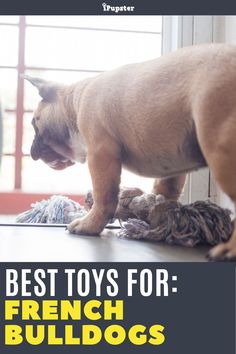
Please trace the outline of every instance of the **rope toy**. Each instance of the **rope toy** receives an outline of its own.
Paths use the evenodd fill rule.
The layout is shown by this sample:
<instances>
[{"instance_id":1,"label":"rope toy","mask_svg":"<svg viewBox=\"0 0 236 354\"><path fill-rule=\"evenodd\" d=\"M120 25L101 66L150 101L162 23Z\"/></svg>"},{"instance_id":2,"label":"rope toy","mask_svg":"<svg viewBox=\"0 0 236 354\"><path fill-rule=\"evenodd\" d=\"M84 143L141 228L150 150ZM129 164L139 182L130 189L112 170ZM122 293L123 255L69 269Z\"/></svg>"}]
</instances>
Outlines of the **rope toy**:
<instances>
[{"instance_id":1,"label":"rope toy","mask_svg":"<svg viewBox=\"0 0 236 354\"><path fill-rule=\"evenodd\" d=\"M178 202L166 200L164 196L144 193L139 188L125 188L121 190L119 197L119 203L114 218L125 222L122 226L120 231L117 237L128 239L158 241L164 241L170 244L175 244L189 247L193 247L198 244L207 244L214 245L229 240L233 230L233 224L231 220L231 212L209 201L198 201L188 205L183 205ZM88 192L85 201L85 207L66 197L62 196L52 196L49 200L45 200L32 204L32 208L18 216L16 222L21 223L48 223L67 224L76 218L84 217L93 204L92 192Z\"/></svg>"},{"instance_id":2,"label":"rope toy","mask_svg":"<svg viewBox=\"0 0 236 354\"><path fill-rule=\"evenodd\" d=\"M80 218L86 215L87 211L78 203L64 196L56 195L50 198L50 199L37 202L31 205L32 208L18 215L16 219L16 223L39 223L62 224L67 224L76 218Z\"/></svg>"}]
</instances>

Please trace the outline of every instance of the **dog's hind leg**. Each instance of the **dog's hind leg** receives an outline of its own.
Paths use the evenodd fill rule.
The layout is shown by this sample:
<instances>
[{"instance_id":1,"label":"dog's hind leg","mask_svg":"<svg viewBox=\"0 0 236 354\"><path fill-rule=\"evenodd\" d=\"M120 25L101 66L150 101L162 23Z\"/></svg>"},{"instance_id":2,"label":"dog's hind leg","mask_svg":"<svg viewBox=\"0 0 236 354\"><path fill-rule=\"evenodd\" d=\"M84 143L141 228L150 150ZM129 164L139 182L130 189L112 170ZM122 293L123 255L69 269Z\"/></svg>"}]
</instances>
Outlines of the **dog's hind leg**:
<instances>
[{"instance_id":1,"label":"dog's hind leg","mask_svg":"<svg viewBox=\"0 0 236 354\"><path fill-rule=\"evenodd\" d=\"M235 121L235 133L234 137L230 138L225 135L225 143L216 148L215 152L207 153L206 158L213 173L218 183L221 188L231 199L236 206L236 138L236 119ZM211 249L209 253L209 259L214 260L236 260L236 219L234 222L234 230L229 241L225 243L220 244Z\"/></svg>"},{"instance_id":2,"label":"dog's hind leg","mask_svg":"<svg viewBox=\"0 0 236 354\"><path fill-rule=\"evenodd\" d=\"M196 125L198 140L205 158L214 176L220 187L231 199L236 206L236 121L235 98L233 100L228 97L215 98L214 103L210 100L199 106L194 117ZM209 251L209 258L212 260L236 260L236 227L234 227L233 233L229 241L218 245Z\"/></svg>"},{"instance_id":3,"label":"dog's hind leg","mask_svg":"<svg viewBox=\"0 0 236 354\"><path fill-rule=\"evenodd\" d=\"M178 176L160 179L155 179L152 192L156 194L162 194L166 199L171 200L178 200L183 190L186 178L186 174L183 174Z\"/></svg>"},{"instance_id":4,"label":"dog's hind leg","mask_svg":"<svg viewBox=\"0 0 236 354\"><path fill-rule=\"evenodd\" d=\"M208 157L209 165L218 183L221 188L231 199L236 206L236 142L234 139L234 143L229 141L227 144L229 149L233 148L234 152L230 152L230 151L222 147L221 151L215 152L215 156ZM234 221L234 230L229 241L225 243L220 244L211 249L209 253L209 258L213 260L236 260L236 221Z\"/></svg>"}]
</instances>

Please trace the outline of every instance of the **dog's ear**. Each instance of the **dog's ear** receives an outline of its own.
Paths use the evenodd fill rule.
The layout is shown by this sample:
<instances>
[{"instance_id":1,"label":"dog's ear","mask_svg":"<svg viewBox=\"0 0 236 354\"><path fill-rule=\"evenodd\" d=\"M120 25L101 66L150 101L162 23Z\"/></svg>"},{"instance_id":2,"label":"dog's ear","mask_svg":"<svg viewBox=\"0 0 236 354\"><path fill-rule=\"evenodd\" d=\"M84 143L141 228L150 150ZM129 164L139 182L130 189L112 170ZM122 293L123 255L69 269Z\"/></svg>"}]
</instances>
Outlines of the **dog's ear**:
<instances>
[{"instance_id":1,"label":"dog's ear","mask_svg":"<svg viewBox=\"0 0 236 354\"><path fill-rule=\"evenodd\" d=\"M28 81L37 88L40 96L45 100L49 102L54 100L56 98L58 87L59 89L59 84L45 80L40 78L32 77L28 75L23 74L22 77Z\"/></svg>"}]
</instances>

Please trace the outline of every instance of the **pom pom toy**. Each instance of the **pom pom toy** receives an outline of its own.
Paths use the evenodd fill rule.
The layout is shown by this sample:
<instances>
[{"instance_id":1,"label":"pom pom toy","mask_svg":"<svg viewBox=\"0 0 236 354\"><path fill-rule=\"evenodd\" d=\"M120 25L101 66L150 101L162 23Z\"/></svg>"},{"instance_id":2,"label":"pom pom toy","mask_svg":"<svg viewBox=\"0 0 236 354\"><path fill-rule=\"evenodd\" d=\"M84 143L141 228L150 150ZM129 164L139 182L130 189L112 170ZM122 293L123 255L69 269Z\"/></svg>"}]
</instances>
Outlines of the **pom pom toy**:
<instances>
[{"instance_id":1,"label":"pom pom toy","mask_svg":"<svg viewBox=\"0 0 236 354\"><path fill-rule=\"evenodd\" d=\"M149 194L143 193L139 188L125 188L120 191L119 202L115 216L115 218L126 222L122 225L121 230L118 234L119 237L129 239L140 239L154 241L164 241L170 244L175 244L192 247L198 244L206 244L215 245L221 242L227 241L230 237L233 230L233 224L231 220L231 212L209 201L198 201L188 205L182 205L181 203L167 200L161 195ZM76 218L84 217L88 210L92 207L93 203L92 193L88 192L85 201L86 208L66 197L62 196L52 196L49 200L45 200L33 204L31 209L19 215L16 221L19 223L36 223L67 224Z\"/></svg>"}]
</instances>

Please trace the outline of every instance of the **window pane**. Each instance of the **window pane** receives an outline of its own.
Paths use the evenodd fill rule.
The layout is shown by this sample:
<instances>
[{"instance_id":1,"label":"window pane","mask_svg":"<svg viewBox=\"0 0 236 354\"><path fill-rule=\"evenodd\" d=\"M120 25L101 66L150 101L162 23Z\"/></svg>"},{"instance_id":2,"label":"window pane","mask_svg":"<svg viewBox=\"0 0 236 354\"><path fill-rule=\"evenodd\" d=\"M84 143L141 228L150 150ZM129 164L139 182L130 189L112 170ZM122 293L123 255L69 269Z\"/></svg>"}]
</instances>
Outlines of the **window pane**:
<instances>
[{"instance_id":1,"label":"window pane","mask_svg":"<svg viewBox=\"0 0 236 354\"><path fill-rule=\"evenodd\" d=\"M0 16L0 23L11 23L15 24L19 22L19 16Z\"/></svg>"},{"instance_id":2,"label":"window pane","mask_svg":"<svg viewBox=\"0 0 236 354\"><path fill-rule=\"evenodd\" d=\"M78 163L75 165L61 171L56 171L47 166L42 160L35 161L30 157L24 157L23 160L22 189L24 192L41 193L47 193L54 194L58 193L65 194L74 194L83 195L87 193L87 191L92 189L92 184L90 175L87 164L83 165ZM130 187L138 187L146 192L151 192L153 183L153 179L141 177L125 170L122 170L121 186Z\"/></svg>"},{"instance_id":3,"label":"window pane","mask_svg":"<svg viewBox=\"0 0 236 354\"><path fill-rule=\"evenodd\" d=\"M112 15L110 16L26 16L26 20L28 24L65 26L72 27L81 27L102 28L130 30L147 31L161 32L162 28L162 16L121 16Z\"/></svg>"},{"instance_id":4,"label":"window pane","mask_svg":"<svg viewBox=\"0 0 236 354\"><path fill-rule=\"evenodd\" d=\"M0 176L0 191L12 191L14 188L14 180L15 162L14 157L4 156L3 156L1 165Z\"/></svg>"},{"instance_id":5,"label":"window pane","mask_svg":"<svg viewBox=\"0 0 236 354\"><path fill-rule=\"evenodd\" d=\"M90 176L88 172L87 164L83 165L79 164L69 167L67 169L60 171L53 170L40 160L36 161L32 160L31 157L23 157L23 163L22 186L23 192L28 192L51 193L49 194L58 193L64 194L69 193L75 193L79 195L86 193L92 187Z\"/></svg>"},{"instance_id":6,"label":"window pane","mask_svg":"<svg viewBox=\"0 0 236 354\"><path fill-rule=\"evenodd\" d=\"M85 72L68 71L48 70L27 70L26 73L31 76L39 77L44 79L69 84L82 80L86 78L91 77L98 75L100 71L95 72L91 72L83 71Z\"/></svg>"},{"instance_id":7,"label":"window pane","mask_svg":"<svg viewBox=\"0 0 236 354\"><path fill-rule=\"evenodd\" d=\"M128 33L118 32L76 30L33 28L28 28L26 38L26 64L29 66L79 69L89 70L92 69L101 71L108 70L127 63L137 62L147 60L161 55L161 35L157 34Z\"/></svg>"},{"instance_id":8,"label":"window pane","mask_svg":"<svg viewBox=\"0 0 236 354\"><path fill-rule=\"evenodd\" d=\"M30 150L31 146L34 136L34 130L31 123L33 115L33 113L26 113L24 114L23 123L23 139L22 148L23 154L30 154Z\"/></svg>"},{"instance_id":9,"label":"window pane","mask_svg":"<svg viewBox=\"0 0 236 354\"><path fill-rule=\"evenodd\" d=\"M12 26L0 25L1 50L0 61L0 65L12 66L16 66L17 64L18 44L18 27L14 26Z\"/></svg>"},{"instance_id":10,"label":"window pane","mask_svg":"<svg viewBox=\"0 0 236 354\"><path fill-rule=\"evenodd\" d=\"M3 117L3 153L7 154L10 153L14 153L15 151L15 139L16 121L16 117L15 113L12 113L4 112Z\"/></svg>"},{"instance_id":11,"label":"window pane","mask_svg":"<svg viewBox=\"0 0 236 354\"><path fill-rule=\"evenodd\" d=\"M38 93L38 91L32 84L25 80L24 87L24 109L26 110L30 110L34 111L36 108L41 98ZM36 75L40 77L42 76L38 75Z\"/></svg>"},{"instance_id":12,"label":"window pane","mask_svg":"<svg viewBox=\"0 0 236 354\"><path fill-rule=\"evenodd\" d=\"M5 109L15 109L16 107L16 100L17 80L17 73L15 69L0 69L0 96L2 104Z\"/></svg>"},{"instance_id":13,"label":"window pane","mask_svg":"<svg viewBox=\"0 0 236 354\"><path fill-rule=\"evenodd\" d=\"M152 188L154 180L151 178L147 178L139 176L128 171L124 169L122 170L121 181L121 186L126 187L135 187L139 188L145 192L147 193L151 193Z\"/></svg>"}]
</instances>

